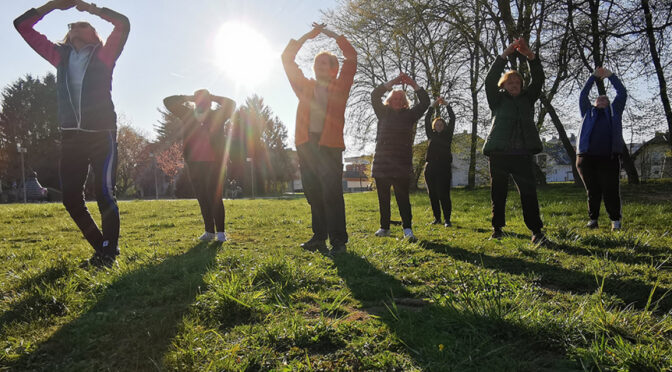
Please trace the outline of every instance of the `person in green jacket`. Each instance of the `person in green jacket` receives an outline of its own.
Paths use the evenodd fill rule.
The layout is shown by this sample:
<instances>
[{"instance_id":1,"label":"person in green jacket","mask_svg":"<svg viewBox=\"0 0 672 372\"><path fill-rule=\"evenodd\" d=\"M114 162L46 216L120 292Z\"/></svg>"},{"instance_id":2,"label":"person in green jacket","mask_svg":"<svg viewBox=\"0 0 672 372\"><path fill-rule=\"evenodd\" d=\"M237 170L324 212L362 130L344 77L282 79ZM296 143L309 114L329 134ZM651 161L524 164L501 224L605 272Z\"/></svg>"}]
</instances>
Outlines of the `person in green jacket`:
<instances>
[{"instance_id":1,"label":"person in green jacket","mask_svg":"<svg viewBox=\"0 0 672 372\"><path fill-rule=\"evenodd\" d=\"M526 41L522 38L513 41L494 62L489 71L485 83L487 100L492 113L492 126L484 144L483 153L489 157L491 181L492 219L493 232L491 238L498 239L503 235L502 229L505 225L505 212L509 175L512 177L518 188L520 194L525 224L532 232L532 244L542 244L547 241L542 231L543 225L540 215L533 168L533 155L542 151L542 144L534 120L534 105L540 96L545 77L538 57L529 48ZM524 88L522 75L517 71L511 70L502 75L508 57L516 52L527 58L531 77L529 85Z\"/></svg>"}]
</instances>

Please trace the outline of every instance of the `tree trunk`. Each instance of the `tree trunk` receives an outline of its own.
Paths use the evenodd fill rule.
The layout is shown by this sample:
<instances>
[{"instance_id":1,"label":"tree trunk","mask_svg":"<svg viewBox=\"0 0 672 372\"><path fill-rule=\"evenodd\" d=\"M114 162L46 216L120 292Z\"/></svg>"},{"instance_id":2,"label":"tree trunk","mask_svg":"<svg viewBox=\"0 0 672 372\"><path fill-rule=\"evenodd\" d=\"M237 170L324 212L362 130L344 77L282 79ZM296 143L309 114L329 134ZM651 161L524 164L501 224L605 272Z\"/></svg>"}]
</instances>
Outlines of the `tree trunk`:
<instances>
[{"instance_id":1,"label":"tree trunk","mask_svg":"<svg viewBox=\"0 0 672 372\"><path fill-rule=\"evenodd\" d=\"M576 154L575 150L568 137L560 119L551 103L546 97L542 95L541 97L541 101L544 107L550 116L555 127L558 133L560 139L570 159L574 180L574 184L579 186L583 186L580 176L576 167Z\"/></svg>"},{"instance_id":2,"label":"tree trunk","mask_svg":"<svg viewBox=\"0 0 672 372\"><path fill-rule=\"evenodd\" d=\"M664 73L656 45L656 39L653 31L652 16L649 4L649 0L641 0L642 7L644 12L646 25L646 32L651 56L659 83L659 89L661 101L664 109L668 126L668 142L671 148L672 146L672 111L669 98L667 94L667 87Z\"/></svg>"},{"instance_id":3,"label":"tree trunk","mask_svg":"<svg viewBox=\"0 0 672 372\"><path fill-rule=\"evenodd\" d=\"M634 161L630 154L629 150L626 145L623 146L622 161L622 166L626 173L628 177L628 184L639 184L640 182L638 173L634 163Z\"/></svg>"}]
</instances>

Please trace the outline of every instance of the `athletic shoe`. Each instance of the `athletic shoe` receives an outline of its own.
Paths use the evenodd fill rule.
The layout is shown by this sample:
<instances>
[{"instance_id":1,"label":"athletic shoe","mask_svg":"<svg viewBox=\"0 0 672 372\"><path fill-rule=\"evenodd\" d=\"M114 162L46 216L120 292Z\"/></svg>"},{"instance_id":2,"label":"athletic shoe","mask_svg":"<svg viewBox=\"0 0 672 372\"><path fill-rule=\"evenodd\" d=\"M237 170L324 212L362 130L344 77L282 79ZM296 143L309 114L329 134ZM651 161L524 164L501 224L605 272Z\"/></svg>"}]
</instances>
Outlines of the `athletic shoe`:
<instances>
[{"instance_id":1,"label":"athletic shoe","mask_svg":"<svg viewBox=\"0 0 672 372\"><path fill-rule=\"evenodd\" d=\"M327 249L327 247L325 241L326 240L318 239L314 237L309 240L301 244L300 246L304 249L308 251L316 251L318 250L323 251Z\"/></svg>"},{"instance_id":2,"label":"athletic shoe","mask_svg":"<svg viewBox=\"0 0 672 372\"><path fill-rule=\"evenodd\" d=\"M536 246L545 246L549 242L544 233L540 231L541 232L533 233L531 240L531 243Z\"/></svg>"},{"instance_id":3,"label":"athletic shoe","mask_svg":"<svg viewBox=\"0 0 672 372\"><path fill-rule=\"evenodd\" d=\"M228 240L227 237L226 232L217 232L216 235L215 241L220 242L225 242Z\"/></svg>"},{"instance_id":4,"label":"athletic shoe","mask_svg":"<svg viewBox=\"0 0 672 372\"><path fill-rule=\"evenodd\" d=\"M429 224L434 225L441 224L441 220L440 219L436 219L434 220Z\"/></svg>"},{"instance_id":5,"label":"athletic shoe","mask_svg":"<svg viewBox=\"0 0 672 372\"><path fill-rule=\"evenodd\" d=\"M611 226L612 231L616 231L621 230L622 227L620 219L616 221L611 221Z\"/></svg>"},{"instance_id":6,"label":"athletic shoe","mask_svg":"<svg viewBox=\"0 0 672 372\"><path fill-rule=\"evenodd\" d=\"M591 229L597 229L598 227L598 220L594 220L592 219L586 224L586 228Z\"/></svg>"},{"instance_id":7,"label":"athletic shoe","mask_svg":"<svg viewBox=\"0 0 672 372\"><path fill-rule=\"evenodd\" d=\"M379 228L374 234L375 236L380 237L389 237L390 235L390 230L388 229Z\"/></svg>"},{"instance_id":8,"label":"athletic shoe","mask_svg":"<svg viewBox=\"0 0 672 372\"><path fill-rule=\"evenodd\" d=\"M493 227L493 232L491 236L490 235L490 240L496 239L500 240L503 236L503 232L501 228L499 228L495 227L494 229Z\"/></svg>"},{"instance_id":9,"label":"athletic shoe","mask_svg":"<svg viewBox=\"0 0 672 372\"><path fill-rule=\"evenodd\" d=\"M213 240L216 238L216 234L211 232L207 232L206 230L198 239L198 240L208 242Z\"/></svg>"},{"instance_id":10,"label":"athletic shoe","mask_svg":"<svg viewBox=\"0 0 672 372\"><path fill-rule=\"evenodd\" d=\"M446 227L452 227L452 223L450 221L446 221L444 225Z\"/></svg>"},{"instance_id":11,"label":"athletic shoe","mask_svg":"<svg viewBox=\"0 0 672 372\"><path fill-rule=\"evenodd\" d=\"M404 239L406 239L410 242L416 242L417 240L417 238L415 237L411 228L404 228L403 232L404 234Z\"/></svg>"},{"instance_id":12,"label":"athletic shoe","mask_svg":"<svg viewBox=\"0 0 672 372\"><path fill-rule=\"evenodd\" d=\"M106 255L100 254L96 252L88 259L83 261L80 265L81 268L87 269L91 267L98 268L110 268L114 266L116 262L116 256L112 255Z\"/></svg>"}]
</instances>

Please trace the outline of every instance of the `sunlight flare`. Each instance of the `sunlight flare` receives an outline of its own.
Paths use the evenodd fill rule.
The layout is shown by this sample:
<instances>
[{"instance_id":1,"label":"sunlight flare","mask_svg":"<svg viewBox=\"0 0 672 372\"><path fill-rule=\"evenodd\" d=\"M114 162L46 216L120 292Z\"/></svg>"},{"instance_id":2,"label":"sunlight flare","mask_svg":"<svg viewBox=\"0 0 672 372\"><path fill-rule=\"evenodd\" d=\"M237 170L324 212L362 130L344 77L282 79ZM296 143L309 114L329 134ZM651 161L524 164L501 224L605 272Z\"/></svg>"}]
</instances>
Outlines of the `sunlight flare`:
<instances>
[{"instance_id":1,"label":"sunlight flare","mask_svg":"<svg viewBox=\"0 0 672 372\"><path fill-rule=\"evenodd\" d=\"M222 25L214 41L214 48L216 52L216 63L230 79L241 85L252 86L264 81L268 76L273 63L277 60L266 38L256 30L244 23L237 21L230 21Z\"/></svg>"}]
</instances>

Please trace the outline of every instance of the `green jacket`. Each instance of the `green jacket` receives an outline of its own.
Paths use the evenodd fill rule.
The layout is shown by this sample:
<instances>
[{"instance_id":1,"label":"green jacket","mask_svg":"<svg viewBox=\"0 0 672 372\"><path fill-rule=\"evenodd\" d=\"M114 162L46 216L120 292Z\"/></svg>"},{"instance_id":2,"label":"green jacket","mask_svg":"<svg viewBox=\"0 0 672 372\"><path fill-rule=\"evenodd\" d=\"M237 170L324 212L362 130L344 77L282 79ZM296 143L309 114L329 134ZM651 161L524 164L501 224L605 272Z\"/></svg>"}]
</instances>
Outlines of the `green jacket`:
<instances>
[{"instance_id":1,"label":"green jacket","mask_svg":"<svg viewBox=\"0 0 672 372\"><path fill-rule=\"evenodd\" d=\"M531 81L528 87L515 97L511 96L497 85L507 61L498 56L489 71L485 81L486 95L492 114L492 126L483 146L483 153L487 156L494 154L508 154L524 152L535 154L542 151L542 144L534 121L534 104L539 98L545 77L538 57L528 62L531 74ZM514 144L518 144L520 148L515 148ZM522 136L522 138L514 138L514 136Z\"/></svg>"}]
</instances>

